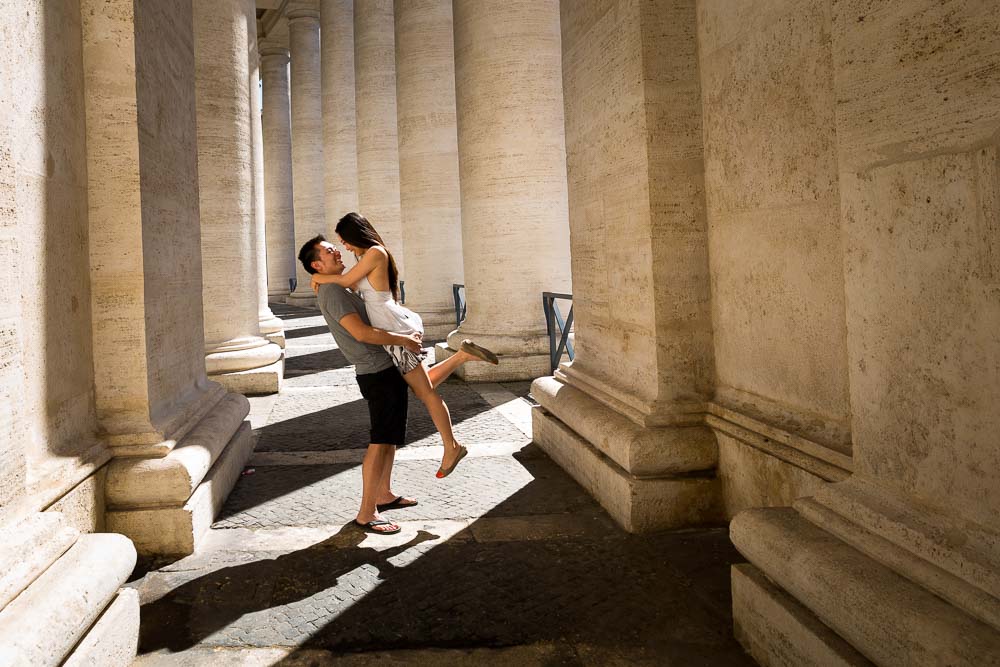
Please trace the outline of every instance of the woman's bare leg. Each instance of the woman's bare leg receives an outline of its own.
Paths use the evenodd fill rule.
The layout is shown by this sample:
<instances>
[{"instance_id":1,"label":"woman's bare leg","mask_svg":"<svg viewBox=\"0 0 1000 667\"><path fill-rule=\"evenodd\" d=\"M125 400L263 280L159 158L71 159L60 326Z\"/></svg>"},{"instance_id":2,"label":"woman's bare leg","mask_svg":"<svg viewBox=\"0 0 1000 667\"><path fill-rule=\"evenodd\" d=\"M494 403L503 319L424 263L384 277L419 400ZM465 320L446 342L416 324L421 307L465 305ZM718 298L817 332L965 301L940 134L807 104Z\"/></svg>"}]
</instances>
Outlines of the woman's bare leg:
<instances>
[{"instance_id":1,"label":"woman's bare leg","mask_svg":"<svg viewBox=\"0 0 1000 667\"><path fill-rule=\"evenodd\" d=\"M444 453L441 465L442 469L450 467L460 453L460 447L453 436L450 414L447 406L435 390L427 369L419 365L407 373L403 377L414 393L424 404L427 408L432 420L441 436L444 444Z\"/></svg>"},{"instance_id":2,"label":"woman's bare leg","mask_svg":"<svg viewBox=\"0 0 1000 667\"><path fill-rule=\"evenodd\" d=\"M462 351L458 351L447 359L427 369L427 374L433 387L435 389L455 371L466 362L479 359L466 352Z\"/></svg>"}]
</instances>

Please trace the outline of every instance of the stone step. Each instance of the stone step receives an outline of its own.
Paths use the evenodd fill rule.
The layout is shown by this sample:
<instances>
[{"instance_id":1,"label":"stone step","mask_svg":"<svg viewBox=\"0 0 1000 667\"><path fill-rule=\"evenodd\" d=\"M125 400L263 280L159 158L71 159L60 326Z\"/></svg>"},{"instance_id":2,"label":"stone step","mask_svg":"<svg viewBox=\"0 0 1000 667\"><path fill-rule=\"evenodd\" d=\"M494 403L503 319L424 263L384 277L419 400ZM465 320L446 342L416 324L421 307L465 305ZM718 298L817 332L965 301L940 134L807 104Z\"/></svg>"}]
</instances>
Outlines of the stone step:
<instances>
[{"instance_id":1,"label":"stone step","mask_svg":"<svg viewBox=\"0 0 1000 667\"><path fill-rule=\"evenodd\" d=\"M80 641L107 607L135 567L136 551L130 540L121 534L85 534L0 612L0 665L29 665L36 667L60 664Z\"/></svg>"},{"instance_id":2,"label":"stone step","mask_svg":"<svg viewBox=\"0 0 1000 667\"><path fill-rule=\"evenodd\" d=\"M0 610L5 607L34 581L75 543L79 535L77 530L65 524L63 517L58 511L33 514L0 529Z\"/></svg>"},{"instance_id":3,"label":"stone step","mask_svg":"<svg viewBox=\"0 0 1000 667\"><path fill-rule=\"evenodd\" d=\"M112 603L103 613L66 661L62 667L125 667L132 664L137 654L140 616L138 592L130 587L120 590Z\"/></svg>"}]
</instances>

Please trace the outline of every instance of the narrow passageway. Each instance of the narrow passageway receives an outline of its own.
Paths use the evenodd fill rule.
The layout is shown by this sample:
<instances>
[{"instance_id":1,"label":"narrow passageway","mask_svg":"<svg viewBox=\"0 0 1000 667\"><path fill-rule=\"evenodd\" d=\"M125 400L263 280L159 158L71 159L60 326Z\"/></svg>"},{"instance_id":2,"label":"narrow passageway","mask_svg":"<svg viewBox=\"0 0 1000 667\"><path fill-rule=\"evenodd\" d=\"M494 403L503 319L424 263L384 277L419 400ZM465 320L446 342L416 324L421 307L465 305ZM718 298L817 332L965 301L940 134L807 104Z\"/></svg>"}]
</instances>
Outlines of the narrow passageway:
<instances>
[{"instance_id":1,"label":"narrow passageway","mask_svg":"<svg viewBox=\"0 0 1000 667\"><path fill-rule=\"evenodd\" d=\"M215 522L204 550L133 580L143 599L139 665L274 665L371 664L396 661L412 664L605 664L752 665L732 636L728 565L739 560L724 528L635 536L622 532L589 495L530 441L529 383L472 385L453 378L440 389L451 410L457 438L470 449L470 456L444 481L433 477L440 459L440 440L421 403L411 400L407 447L398 451L393 485L396 492L419 499L419 506L390 513L404 530L396 536L371 536L352 526L360 491L360 464L368 434L368 416L352 373L316 311L271 304L287 326L286 380L281 395L252 398L251 419L258 439L254 455Z\"/></svg>"}]
</instances>

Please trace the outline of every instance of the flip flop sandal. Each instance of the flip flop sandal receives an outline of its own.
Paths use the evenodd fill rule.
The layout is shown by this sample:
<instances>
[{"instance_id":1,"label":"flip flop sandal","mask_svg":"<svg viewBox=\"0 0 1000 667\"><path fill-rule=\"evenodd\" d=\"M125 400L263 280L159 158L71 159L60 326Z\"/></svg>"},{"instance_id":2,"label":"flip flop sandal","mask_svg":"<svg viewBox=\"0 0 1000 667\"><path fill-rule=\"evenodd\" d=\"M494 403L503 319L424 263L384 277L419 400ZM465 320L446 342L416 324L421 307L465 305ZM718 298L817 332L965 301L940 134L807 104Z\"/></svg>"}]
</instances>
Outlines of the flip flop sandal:
<instances>
[{"instance_id":1,"label":"flip flop sandal","mask_svg":"<svg viewBox=\"0 0 1000 667\"><path fill-rule=\"evenodd\" d=\"M392 502L381 504L377 504L377 511L381 512L387 510L404 509L417 506L419 503L415 500L409 503L405 503L403 496L398 496Z\"/></svg>"},{"instance_id":2,"label":"flip flop sandal","mask_svg":"<svg viewBox=\"0 0 1000 667\"><path fill-rule=\"evenodd\" d=\"M464 446L460 446L460 451L454 462L447 468L440 468L436 474L437 479L441 479L447 477L455 468L460 461L467 455L468 451Z\"/></svg>"},{"instance_id":3,"label":"flip flop sandal","mask_svg":"<svg viewBox=\"0 0 1000 667\"><path fill-rule=\"evenodd\" d=\"M498 365L499 361L497 355L490 350L476 344L470 339L464 339L460 345L460 349L484 361L486 361L494 365Z\"/></svg>"},{"instance_id":4,"label":"flip flop sandal","mask_svg":"<svg viewBox=\"0 0 1000 667\"><path fill-rule=\"evenodd\" d=\"M378 530L374 527L379 526L394 526L391 522L383 520L375 520L365 523L361 523L356 520L353 522L359 527L372 534L383 535L389 535L398 533L402 530L399 526L395 526L396 529Z\"/></svg>"}]
</instances>

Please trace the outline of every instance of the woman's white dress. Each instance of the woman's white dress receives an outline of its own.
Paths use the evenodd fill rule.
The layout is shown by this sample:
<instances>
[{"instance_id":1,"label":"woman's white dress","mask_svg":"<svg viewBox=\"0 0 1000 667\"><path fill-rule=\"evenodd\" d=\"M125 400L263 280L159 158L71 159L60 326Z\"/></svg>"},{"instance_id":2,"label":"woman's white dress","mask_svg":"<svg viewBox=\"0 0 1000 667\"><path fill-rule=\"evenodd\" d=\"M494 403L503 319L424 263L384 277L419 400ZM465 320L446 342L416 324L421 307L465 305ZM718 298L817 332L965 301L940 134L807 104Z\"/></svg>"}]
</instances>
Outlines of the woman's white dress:
<instances>
[{"instance_id":1,"label":"woman's white dress","mask_svg":"<svg viewBox=\"0 0 1000 667\"><path fill-rule=\"evenodd\" d=\"M358 291L364 301L367 314L372 326L389 332L407 334L418 332L423 335L422 321L419 315L394 301L391 291L379 291L374 289L366 276L358 282ZM425 359L426 353L416 354L399 345L385 345L384 347L401 373L405 374L417 367Z\"/></svg>"}]
</instances>

